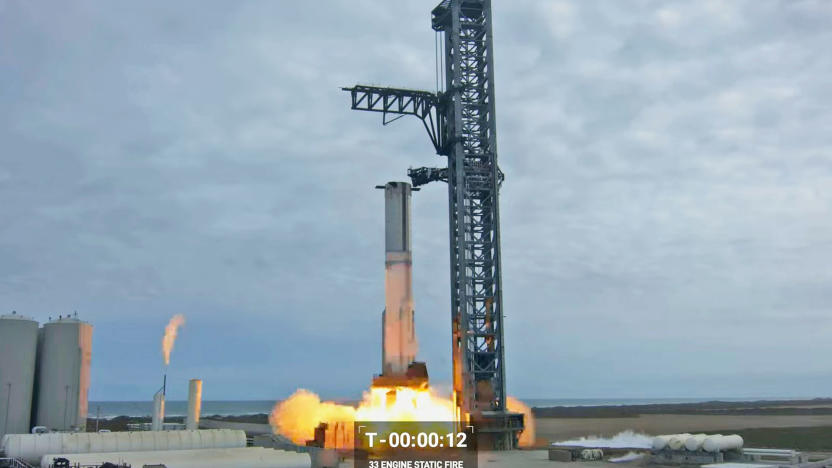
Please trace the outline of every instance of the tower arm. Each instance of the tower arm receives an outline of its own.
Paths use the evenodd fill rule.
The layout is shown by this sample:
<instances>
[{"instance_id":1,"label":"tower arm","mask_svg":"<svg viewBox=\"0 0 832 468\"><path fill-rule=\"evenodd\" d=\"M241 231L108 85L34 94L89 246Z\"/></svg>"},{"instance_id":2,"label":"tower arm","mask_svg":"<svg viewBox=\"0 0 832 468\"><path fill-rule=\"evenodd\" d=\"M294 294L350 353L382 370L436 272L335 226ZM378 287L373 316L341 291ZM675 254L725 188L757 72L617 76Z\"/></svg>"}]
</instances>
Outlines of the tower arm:
<instances>
[{"instance_id":1,"label":"tower arm","mask_svg":"<svg viewBox=\"0 0 832 468\"><path fill-rule=\"evenodd\" d=\"M413 186L416 187L435 181L442 181L447 183L448 177L447 168L439 168L419 167L421 168L408 169L407 174L411 178Z\"/></svg>"},{"instance_id":2,"label":"tower arm","mask_svg":"<svg viewBox=\"0 0 832 468\"><path fill-rule=\"evenodd\" d=\"M439 94L427 91L361 85L357 85L351 88L341 88L351 94L351 109L364 111L379 112L383 114L383 126L407 115L416 116L421 120L438 154L443 154L444 142L443 122L444 116L441 110L441 98ZM387 114L396 115L393 119L387 121Z\"/></svg>"}]
</instances>

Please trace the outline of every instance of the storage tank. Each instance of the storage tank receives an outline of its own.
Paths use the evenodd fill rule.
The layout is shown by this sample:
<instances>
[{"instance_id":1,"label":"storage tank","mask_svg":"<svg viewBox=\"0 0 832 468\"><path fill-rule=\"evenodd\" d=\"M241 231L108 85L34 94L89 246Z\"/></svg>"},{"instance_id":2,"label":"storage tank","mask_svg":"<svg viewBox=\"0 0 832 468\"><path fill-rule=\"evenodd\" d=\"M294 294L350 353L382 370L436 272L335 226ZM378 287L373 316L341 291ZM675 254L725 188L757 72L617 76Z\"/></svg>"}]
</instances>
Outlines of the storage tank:
<instances>
[{"instance_id":1,"label":"storage tank","mask_svg":"<svg viewBox=\"0 0 832 468\"><path fill-rule=\"evenodd\" d=\"M29 433L30 423L35 373L38 332L38 323L31 319L13 313L6 315L0 315L0 437L7 433Z\"/></svg>"},{"instance_id":2,"label":"storage tank","mask_svg":"<svg viewBox=\"0 0 832 468\"><path fill-rule=\"evenodd\" d=\"M199 423L201 411L202 387L202 380L198 379L191 379L189 383L188 410L186 421L186 429L191 430L197 430L199 427Z\"/></svg>"},{"instance_id":3,"label":"storage tank","mask_svg":"<svg viewBox=\"0 0 832 468\"><path fill-rule=\"evenodd\" d=\"M653 438L652 445L652 450L662 450L666 448L670 439L674 435L659 435Z\"/></svg>"},{"instance_id":4,"label":"storage tank","mask_svg":"<svg viewBox=\"0 0 832 468\"><path fill-rule=\"evenodd\" d=\"M682 434L677 434L672 436L668 441L667 446L672 450L681 450L685 445L686 440L692 435L688 433L684 433Z\"/></svg>"},{"instance_id":5,"label":"storage tank","mask_svg":"<svg viewBox=\"0 0 832 468\"><path fill-rule=\"evenodd\" d=\"M705 439L707 438L707 434L695 434L688 438L685 442L685 448L689 451L697 451L701 449Z\"/></svg>"},{"instance_id":6,"label":"storage tank","mask_svg":"<svg viewBox=\"0 0 832 468\"><path fill-rule=\"evenodd\" d=\"M59 457L68 459L71 466L79 465L84 466L99 466L105 462L129 464L134 467L163 465L168 468L309 468L311 464L310 455L306 453L291 452L259 447L244 448L189 450L152 451L144 452L124 452L81 454L46 454L39 461L41 468L50 468L55 458Z\"/></svg>"},{"instance_id":7,"label":"storage tank","mask_svg":"<svg viewBox=\"0 0 832 468\"><path fill-rule=\"evenodd\" d=\"M9 434L3 437L0 449L9 457L22 459L31 464L40 463L42 456L49 454L125 452L227 448L246 448L246 436L242 430L216 429L215 430L179 431L136 431L103 433L85 432L76 433L58 432L39 434Z\"/></svg>"},{"instance_id":8,"label":"storage tank","mask_svg":"<svg viewBox=\"0 0 832 468\"><path fill-rule=\"evenodd\" d=\"M719 436L721 435L710 436L705 439L703 443L703 448L705 451L713 453L718 452L722 452L732 450L738 450L742 449L744 442L743 438L740 436L735 434L731 435Z\"/></svg>"},{"instance_id":9,"label":"storage tank","mask_svg":"<svg viewBox=\"0 0 832 468\"><path fill-rule=\"evenodd\" d=\"M92 325L73 317L66 316L46 323L40 331L38 350L38 369L36 385L36 401L35 424L57 431L86 431L86 421L88 410L88 393L90 377L92 334Z\"/></svg>"}]
</instances>

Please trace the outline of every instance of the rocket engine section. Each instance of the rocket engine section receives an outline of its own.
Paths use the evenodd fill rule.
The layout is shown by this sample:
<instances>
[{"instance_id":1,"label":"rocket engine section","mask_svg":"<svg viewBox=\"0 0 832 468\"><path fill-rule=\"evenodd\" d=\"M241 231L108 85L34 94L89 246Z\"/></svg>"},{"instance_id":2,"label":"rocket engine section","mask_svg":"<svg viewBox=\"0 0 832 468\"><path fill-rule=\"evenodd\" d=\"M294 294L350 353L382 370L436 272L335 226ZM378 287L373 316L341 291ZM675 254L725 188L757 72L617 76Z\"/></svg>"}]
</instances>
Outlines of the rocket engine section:
<instances>
[{"instance_id":1,"label":"rocket engine section","mask_svg":"<svg viewBox=\"0 0 832 468\"><path fill-rule=\"evenodd\" d=\"M411 184L404 182L389 182L382 187L385 192L385 309L382 315L382 372L374 381L375 386L420 386L427 385L427 372L424 363L414 363L418 348L415 330L412 288L411 211Z\"/></svg>"}]
</instances>

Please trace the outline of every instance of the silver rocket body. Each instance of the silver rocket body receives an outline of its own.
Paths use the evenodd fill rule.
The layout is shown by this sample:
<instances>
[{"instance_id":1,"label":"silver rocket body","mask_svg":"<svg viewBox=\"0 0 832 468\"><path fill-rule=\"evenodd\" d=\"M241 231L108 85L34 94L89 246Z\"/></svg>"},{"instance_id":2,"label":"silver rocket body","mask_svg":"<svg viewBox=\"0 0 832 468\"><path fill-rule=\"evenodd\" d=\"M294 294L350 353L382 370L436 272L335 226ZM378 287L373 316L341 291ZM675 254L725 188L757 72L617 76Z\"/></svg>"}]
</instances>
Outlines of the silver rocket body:
<instances>
[{"instance_id":1,"label":"silver rocket body","mask_svg":"<svg viewBox=\"0 0 832 468\"><path fill-rule=\"evenodd\" d=\"M389 182L384 186L385 200L385 309L382 316L382 375L390 377L403 376L407 373L408 367L415 359L418 347L415 331L412 286L411 215L411 184L403 182Z\"/></svg>"}]
</instances>

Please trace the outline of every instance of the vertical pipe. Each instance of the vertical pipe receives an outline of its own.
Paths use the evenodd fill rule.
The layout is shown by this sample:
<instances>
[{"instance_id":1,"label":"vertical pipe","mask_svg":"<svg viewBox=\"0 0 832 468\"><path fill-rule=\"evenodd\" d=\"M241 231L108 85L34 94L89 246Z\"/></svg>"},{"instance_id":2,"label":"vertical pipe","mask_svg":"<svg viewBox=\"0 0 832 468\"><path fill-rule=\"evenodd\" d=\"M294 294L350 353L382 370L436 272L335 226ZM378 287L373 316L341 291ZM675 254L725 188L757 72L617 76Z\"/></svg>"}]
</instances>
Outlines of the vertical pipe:
<instances>
[{"instance_id":1,"label":"vertical pipe","mask_svg":"<svg viewBox=\"0 0 832 468\"><path fill-rule=\"evenodd\" d=\"M163 430L164 421L165 405L166 381L166 372L163 378L163 385L154 395L154 402L151 425L151 430L155 431L159 431Z\"/></svg>"},{"instance_id":2,"label":"vertical pipe","mask_svg":"<svg viewBox=\"0 0 832 468\"><path fill-rule=\"evenodd\" d=\"M186 430L196 430L199 428L199 424L201 409L201 404L202 382L200 379L190 379L189 384L188 411L186 421Z\"/></svg>"}]
</instances>

